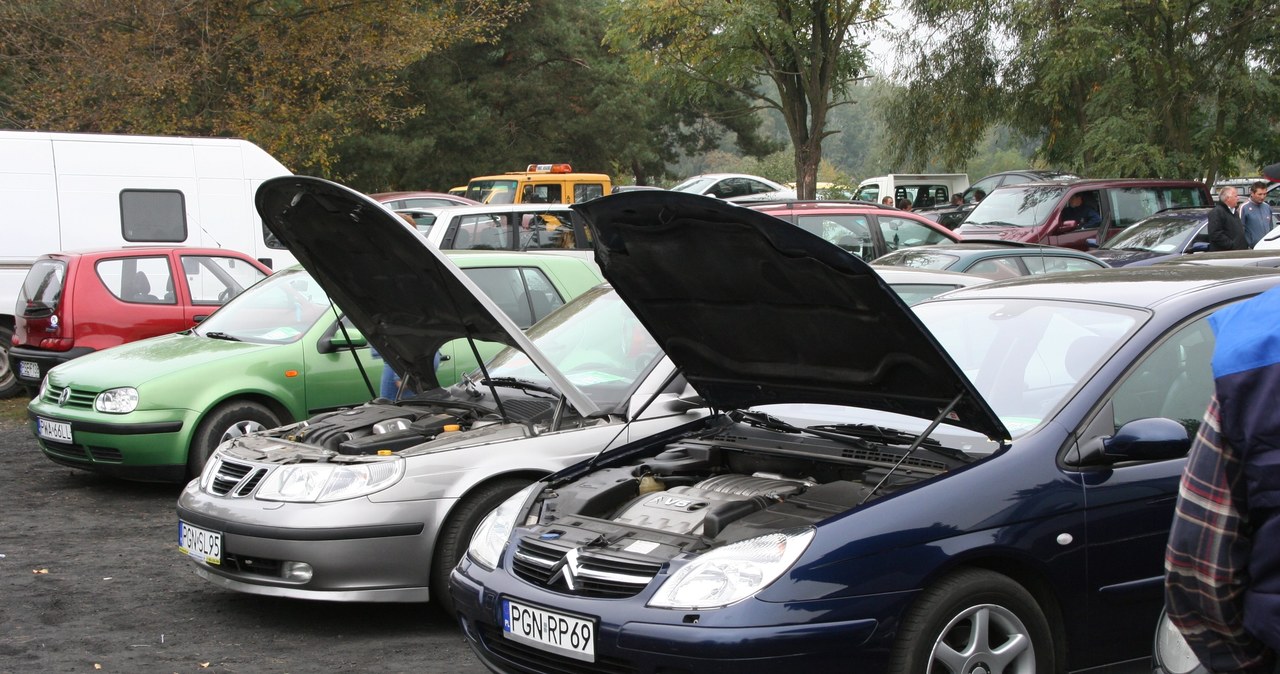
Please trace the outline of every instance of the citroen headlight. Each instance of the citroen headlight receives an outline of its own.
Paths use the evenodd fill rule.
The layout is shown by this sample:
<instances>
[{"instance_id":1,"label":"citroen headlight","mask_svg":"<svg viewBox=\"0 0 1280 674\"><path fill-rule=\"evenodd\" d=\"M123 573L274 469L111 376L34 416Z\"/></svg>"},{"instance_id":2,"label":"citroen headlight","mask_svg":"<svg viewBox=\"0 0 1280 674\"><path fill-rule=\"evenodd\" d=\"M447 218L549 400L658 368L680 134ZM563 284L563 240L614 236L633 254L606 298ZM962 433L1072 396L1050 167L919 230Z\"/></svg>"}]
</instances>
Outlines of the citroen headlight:
<instances>
[{"instance_id":1,"label":"citroen headlight","mask_svg":"<svg viewBox=\"0 0 1280 674\"><path fill-rule=\"evenodd\" d=\"M748 598L766 587L788 570L808 546L814 537L814 529L807 528L766 535L714 549L693 559L664 582L648 603L650 607L684 609L706 609L723 607Z\"/></svg>"},{"instance_id":2,"label":"citroen headlight","mask_svg":"<svg viewBox=\"0 0 1280 674\"><path fill-rule=\"evenodd\" d=\"M257 491L256 498L263 500L294 502L329 502L365 496L388 488L401 479L405 469L405 462L397 457L391 460L352 464L302 464L281 466L269 474Z\"/></svg>"},{"instance_id":3,"label":"citroen headlight","mask_svg":"<svg viewBox=\"0 0 1280 674\"><path fill-rule=\"evenodd\" d=\"M124 414L132 412L138 407L139 397L137 390L131 387L124 387L105 390L96 396L94 404L95 409L100 412L116 414Z\"/></svg>"},{"instance_id":4,"label":"citroen headlight","mask_svg":"<svg viewBox=\"0 0 1280 674\"><path fill-rule=\"evenodd\" d=\"M1208 674L1208 670L1203 667L1177 628L1162 611L1157 627L1154 651L1154 657L1158 672L1165 674Z\"/></svg>"},{"instance_id":5,"label":"citroen headlight","mask_svg":"<svg viewBox=\"0 0 1280 674\"><path fill-rule=\"evenodd\" d=\"M488 514L477 527L469 544L468 555L477 563L490 570L496 567L502 552L517 522L520 508L537 487L537 482L513 495Z\"/></svg>"}]
</instances>

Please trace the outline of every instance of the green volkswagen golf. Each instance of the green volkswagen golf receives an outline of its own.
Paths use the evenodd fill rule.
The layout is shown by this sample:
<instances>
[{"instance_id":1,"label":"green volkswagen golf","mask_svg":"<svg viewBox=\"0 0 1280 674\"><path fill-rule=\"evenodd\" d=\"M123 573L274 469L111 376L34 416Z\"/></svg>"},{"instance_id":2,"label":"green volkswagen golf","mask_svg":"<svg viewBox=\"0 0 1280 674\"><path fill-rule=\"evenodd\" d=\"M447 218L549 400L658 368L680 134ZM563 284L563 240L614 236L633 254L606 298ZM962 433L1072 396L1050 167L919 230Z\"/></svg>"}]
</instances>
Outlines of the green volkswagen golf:
<instances>
[{"instance_id":1,"label":"green volkswagen golf","mask_svg":"<svg viewBox=\"0 0 1280 674\"><path fill-rule=\"evenodd\" d=\"M51 369L28 408L32 429L44 454L56 463L132 480L180 482L198 474L213 449L230 437L305 419L317 413L365 402L376 396L383 363L371 355L366 339L342 317L342 313L305 271L297 267L278 272L245 291L191 330L130 343L84 356ZM449 259L521 328L527 328L544 315L600 282L599 270L584 258L547 253L468 252L450 253ZM437 379L445 387L477 366L476 354L485 359L497 352L499 345L458 340L443 345Z\"/></svg>"}]
</instances>

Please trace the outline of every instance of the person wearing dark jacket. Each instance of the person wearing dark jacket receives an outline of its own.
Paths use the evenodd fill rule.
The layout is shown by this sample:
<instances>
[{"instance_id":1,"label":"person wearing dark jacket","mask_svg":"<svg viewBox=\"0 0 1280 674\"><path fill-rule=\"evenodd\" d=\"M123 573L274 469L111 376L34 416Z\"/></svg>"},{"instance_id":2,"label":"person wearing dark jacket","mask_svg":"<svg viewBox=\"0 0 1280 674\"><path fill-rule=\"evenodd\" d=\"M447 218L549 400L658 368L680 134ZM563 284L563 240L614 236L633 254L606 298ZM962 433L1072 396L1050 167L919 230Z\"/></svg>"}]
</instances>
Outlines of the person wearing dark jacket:
<instances>
[{"instance_id":1,"label":"person wearing dark jacket","mask_svg":"<svg viewBox=\"0 0 1280 674\"><path fill-rule=\"evenodd\" d=\"M1238 193L1235 187L1223 187L1219 193L1219 201L1209 213L1207 228L1210 251L1244 250L1249 248L1242 222L1235 212L1238 201Z\"/></svg>"},{"instance_id":2,"label":"person wearing dark jacket","mask_svg":"<svg viewBox=\"0 0 1280 674\"><path fill-rule=\"evenodd\" d=\"M1191 449L1181 482L1165 558L1166 580L1165 593L1168 615L1205 668L1214 673L1273 672L1280 643L1280 470L1275 469L1280 460L1280 416L1273 412L1274 395L1280 382L1280 332L1274 328L1274 318L1280 310L1280 289L1270 290L1252 299L1221 309L1208 319L1217 339L1212 359L1214 394Z\"/></svg>"}]
</instances>

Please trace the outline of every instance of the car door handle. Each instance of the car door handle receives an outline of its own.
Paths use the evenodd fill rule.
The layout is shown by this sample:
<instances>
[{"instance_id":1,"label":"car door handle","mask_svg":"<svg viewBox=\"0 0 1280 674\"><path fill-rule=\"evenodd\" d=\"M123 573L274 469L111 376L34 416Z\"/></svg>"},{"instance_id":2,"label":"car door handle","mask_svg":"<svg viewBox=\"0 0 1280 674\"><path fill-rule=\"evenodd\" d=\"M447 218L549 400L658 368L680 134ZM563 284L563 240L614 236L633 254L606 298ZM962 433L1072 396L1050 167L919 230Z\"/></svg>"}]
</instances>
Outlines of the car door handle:
<instances>
[{"instance_id":1,"label":"car door handle","mask_svg":"<svg viewBox=\"0 0 1280 674\"><path fill-rule=\"evenodd\" d=\"M209 314L204 314L202 315L194 315L193 319L195 323L199 323L208 318Z\"/></svg>"}]
</instances>

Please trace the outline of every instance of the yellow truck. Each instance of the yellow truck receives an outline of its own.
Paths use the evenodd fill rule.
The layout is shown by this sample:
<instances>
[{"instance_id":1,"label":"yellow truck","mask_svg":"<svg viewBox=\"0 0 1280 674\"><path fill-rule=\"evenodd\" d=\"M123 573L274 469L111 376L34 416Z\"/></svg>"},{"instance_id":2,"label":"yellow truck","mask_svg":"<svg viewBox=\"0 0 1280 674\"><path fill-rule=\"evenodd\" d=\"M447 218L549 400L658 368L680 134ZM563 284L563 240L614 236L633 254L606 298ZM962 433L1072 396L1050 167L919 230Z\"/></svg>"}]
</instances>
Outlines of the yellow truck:
<instances>
[{"instance_id":1,"label":"yellow truck","mask_svg":"<svg viewBox=\"0 0 1280 674\"><path fill-rule=\"evenodd\" d=\"M576 173L568 163L552 164L529 164L525 171L509 172L499 175L480 176L470 179L464 196L471 199L489 204L522 203L578 203L611 193L612 185L609 175L596 173Z\"/></svg>"}]
</instances>

